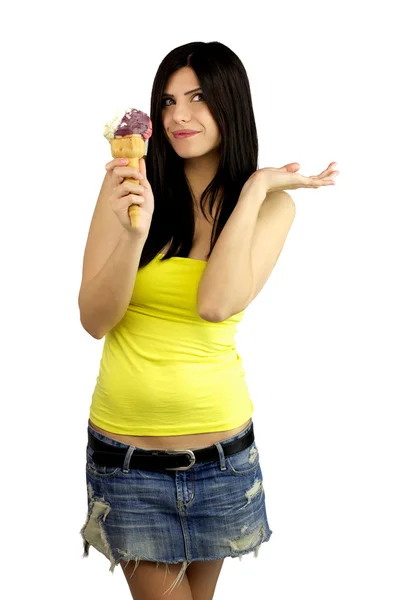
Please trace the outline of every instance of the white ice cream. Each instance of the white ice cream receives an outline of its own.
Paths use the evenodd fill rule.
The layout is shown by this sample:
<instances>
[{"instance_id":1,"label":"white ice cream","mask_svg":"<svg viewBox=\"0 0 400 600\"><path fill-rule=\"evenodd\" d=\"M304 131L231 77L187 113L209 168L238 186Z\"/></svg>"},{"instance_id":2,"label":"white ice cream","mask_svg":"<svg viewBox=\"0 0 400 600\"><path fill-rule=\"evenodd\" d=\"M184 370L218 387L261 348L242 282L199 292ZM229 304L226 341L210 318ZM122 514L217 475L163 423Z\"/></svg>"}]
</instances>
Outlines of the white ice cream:
<instances>
[{"instance_id":1,"label":"white ice cream","mask_svg":"<svg viewBox=\"0 0 400 600\"><path fill-rule=\"evenodd\" d=\"M114 133L125 114L128 109L124 108L125 109L118 109L113 119L108 122L104 127L103 136L109 141L114 137Z\"/></svg>"}]
</instances>

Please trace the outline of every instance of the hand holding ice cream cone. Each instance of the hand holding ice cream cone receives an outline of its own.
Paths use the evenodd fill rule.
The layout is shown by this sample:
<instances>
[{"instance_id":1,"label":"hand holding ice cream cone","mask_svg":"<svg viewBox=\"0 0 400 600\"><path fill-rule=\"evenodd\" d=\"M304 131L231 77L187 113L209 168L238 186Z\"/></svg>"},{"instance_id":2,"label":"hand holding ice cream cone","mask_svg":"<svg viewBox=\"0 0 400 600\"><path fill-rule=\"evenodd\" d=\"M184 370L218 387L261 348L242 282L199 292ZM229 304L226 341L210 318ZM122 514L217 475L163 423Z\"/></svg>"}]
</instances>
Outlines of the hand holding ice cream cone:
<instances>
[{"instance_id":1,"label":"hand holding ice cream cone","mask_svg":"<svg viewBox=\"0 0 400 600\"><path fill-rule=\"evenodd\" d=\"M137 187L124 186L119 188L114 196L114 200L124 197L126 202L116 207L117 216L125 207L127 199L133 200L127 207L130 221L130 230L141 229L141 209L138 195L147 193L147 216L151 217L154 210L154 200L150 185L146 177L146 170L144 157L146 152L146 142L152 135L152 126L150 118L144 112L131 108L125 111L120 112L109 122L104 126L104 136L110 141L112 156L116 159L124 158L128 160L126 167L119 167L119 169L129 169L129 171L118 172L119 176L124 178L124 183L132 184ZM140 171L145 179L140 181L137 177ZM110 168L118 167L113 160L109 165L114 165ZM125 192L122 197L121 192ZM127 229L126 224L122 223ZM132 192L133 196L128 193Z\"/></svg>"},{"instance_id":2,"label":"hand holding ice cream cone","mask_svg":"<svg viewBox=\"0 0 400 600\"><path fill-rule=\"evenodd\" d=\"M150 229L154 208L154 199L151 186L147 179L146 172L146 166L144 158L139 159L139 168L124 166L121 159L114 159L106 165L106 170L111 176L111 184L112 192L110 196L110 203L113 210L123 227L129 231L134 232L141 236L147 236ZM137 219L132 226L132 217L130 212L133 208L137 209L139 214ZM125 163L130 159L124 159Z\"/></svg>"}]
</instances>

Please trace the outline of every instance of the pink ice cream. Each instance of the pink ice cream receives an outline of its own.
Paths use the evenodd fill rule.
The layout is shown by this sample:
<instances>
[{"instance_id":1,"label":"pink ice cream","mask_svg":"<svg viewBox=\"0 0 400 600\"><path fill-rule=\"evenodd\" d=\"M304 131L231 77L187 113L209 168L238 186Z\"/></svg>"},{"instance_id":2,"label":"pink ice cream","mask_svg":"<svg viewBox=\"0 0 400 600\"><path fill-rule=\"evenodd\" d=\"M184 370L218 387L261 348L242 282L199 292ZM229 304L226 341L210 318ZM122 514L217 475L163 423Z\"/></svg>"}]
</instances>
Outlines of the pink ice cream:
<instances>
[{"instance_id":1,"label":"pink ice cream","mask_svg":"<svg viewBox=\"0 0 400 600\"><path fill-rule=\"evenodd\" d=\"M114 137L138 134L142 135L143 140L145 141L151 137L152 133L152 125L151 120L147 114L134 108L132 108L127 110L121 120L117 125L114 133Z\"/></svg>"}]
</instances>

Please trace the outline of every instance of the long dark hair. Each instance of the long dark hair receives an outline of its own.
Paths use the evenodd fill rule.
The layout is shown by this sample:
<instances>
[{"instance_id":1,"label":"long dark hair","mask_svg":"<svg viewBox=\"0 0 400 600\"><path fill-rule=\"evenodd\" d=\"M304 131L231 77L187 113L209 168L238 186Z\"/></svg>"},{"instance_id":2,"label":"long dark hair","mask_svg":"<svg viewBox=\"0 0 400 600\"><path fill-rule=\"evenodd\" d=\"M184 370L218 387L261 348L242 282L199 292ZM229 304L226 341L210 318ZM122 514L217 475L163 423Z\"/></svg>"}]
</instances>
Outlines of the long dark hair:
<instances>
[{"instance_id":1,"label":"long dark hair","mask_svg":"<svg viewBox=\"0 0 400 600\"><path fill-rule=\"evenodd\" d=\"M195 218L193 200L184 172L184 159L177 155L169 143L163 128L162 115L162 94L171 75L181 68L189 66L196 72L207 105L219 128L221 135L220 158L216 175L202 194L200 201L201 209L205 217L204 206L209 200L209 213L213 214L215 199L222 198L218 204L212 231L211 245L208 258L223 228L236 205L243 185L253 172L257 170L258 160L258 140L249 83L246 71L238 56L224 44L214 41L189 43L173 49L159 65L152 88L150 116L154 130L148 144L146 163L147 177L153 189L155 206L149 233L142 252L139 268L144 267L171 241L171 245L162 261L174 256L187 257L192 247L195 228Z\"/></svg>"}]
</instances>

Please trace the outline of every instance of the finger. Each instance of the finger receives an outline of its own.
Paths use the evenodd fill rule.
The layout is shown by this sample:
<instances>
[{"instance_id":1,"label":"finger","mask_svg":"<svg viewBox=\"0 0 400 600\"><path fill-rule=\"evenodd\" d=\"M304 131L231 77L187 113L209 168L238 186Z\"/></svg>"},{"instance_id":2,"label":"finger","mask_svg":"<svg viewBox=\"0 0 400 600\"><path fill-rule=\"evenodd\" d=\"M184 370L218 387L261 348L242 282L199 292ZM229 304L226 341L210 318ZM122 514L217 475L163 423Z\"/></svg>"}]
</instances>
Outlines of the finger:
<instances>
[{"instance_id":1,"label":"finger","mask_svg":"<svg viewBox=\"0 0 400 600\"><path fill-rule=\"evenodd\" d=\"M112 187L115 188L120 184L123 182L123 177L118 174L118 167L114 167L111 172L111 177Z\"/></svg>"},{"instance_id":2,"label":"finger","mask_svg":"<svg viewBox=\"0 0 400 600\"><path fill-rule=\"evenodd\" d=\"M331 183L336 176L337 176L339 172L337 171L331 171L328 169L316 176L310 176L310 179L320 183L320 185L325 185L325 182Z\"/></svg>"},{"instance_id":3,"label":"finger","mask_svg":"<svg viewBox=\"0 0 400 600\"><path fill-rule=\"evenodd\" d=\"M324 171L319 174L319 177L325 177L334 170L337 164L338 163L332 162L328 167L328 168L324 170Z\"/></svg>"},{"instance_id":4,"label":"finger","mask_svg":"<svg viewBox=\"0 0 400 600\"><path fill-rule=\"evenodd\" d=\"M145 192L145 188L139 184L135 184L131 182L125 182L120 185L117 188L115 193L118 198L121 198L128 195L132 193L137 195L141 195Z\"/></svg>"},{"instance_id":5,"label":"finger","mask_svg":"<svg viewBox=\"0 0 400 600\"><path fill-rule=\"evenodd\" d=\"M108 174L111 175L111 180L113 187L118 186L123 180L125 176L126 176L124 172L119 170L129 168L127 167L122 167L121 164L122 161L128 159L116 159L106 164L106 169Z\"/></svg>"},{"instance_id":6,"label":"finger","mask_svg":"<svg viewBox=\"0 0 400 600\"><path fill-rule=\"evenodd\" d=\"M133 194L130 194L124 198L125 200L125 198L134 204L142 204L144 203L144 199L142 196Z\"/></svg>"},{"instance_id":7,"label":"finger","mask_svg":"<svg viewBox=\"0 0 400 600\"><path fill-rule=\"evenodd\" d=\"M105 170L109 173L111 172L116 165L115 164L115 160L108 162L105 166Z\"/></svg>"},{"instance_id":8,"label":"finger","mask_svg":"<svg viewBox=\"0 0 400 600\"><path fill-rule=\"evenodd\" d=\"M331 183L332 183L339 173L339 171L332 171L325 175L325 177L321 178L324 182L327 181L329 185Z\"/></svg>"},{"instance_id":9,"label":"finger","mask_svg":"<svg viewBox=\"0 0 400 600\"><path fill-rule=\"evenodd\" d=\"M129 178L142 180L144 178L140 170L133 167L120 167L122 166L114 168L114 173L118 176L124 178Z\"/></svg>"},{"instance_id":10,"label":"finger","mask_svg":"<svg viewBox=\"0 0 400 600\"><path fill-rule=\"evenodd\" d=\"M329 185L333 182L331 178L327 178L323 179L318 176L312 176L308 178L309 182L309 187L317 188L323 186Z\"/></svg>"},{"instance_id":11,"label":"finger","mask_svg":"<svg viewBox=\"0 0 400 600\"><path fill-rule=\"evenodd\" d=\"M107 172L111 172L115 167L120 166L121 166L123 159L117 158L119 159L114 159L105 165L105 168Z\"/></svg>"}]
</instances>

